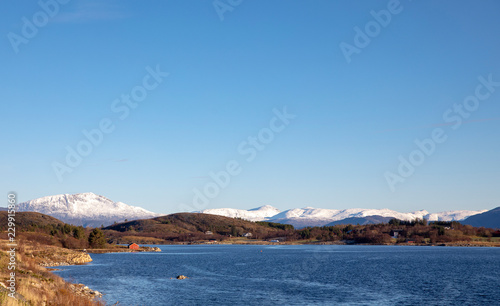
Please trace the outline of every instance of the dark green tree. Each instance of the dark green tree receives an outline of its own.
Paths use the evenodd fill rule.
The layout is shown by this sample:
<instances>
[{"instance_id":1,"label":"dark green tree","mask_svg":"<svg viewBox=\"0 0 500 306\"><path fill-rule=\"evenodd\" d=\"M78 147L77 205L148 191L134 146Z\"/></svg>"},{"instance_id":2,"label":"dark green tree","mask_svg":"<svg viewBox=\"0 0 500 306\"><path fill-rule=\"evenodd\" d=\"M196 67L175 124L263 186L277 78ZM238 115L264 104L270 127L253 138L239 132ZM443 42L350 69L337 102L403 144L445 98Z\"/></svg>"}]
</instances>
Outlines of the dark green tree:
<instances>
[{"instance_id":1,"label":"dark green tree","mask_svg":"<svg viewBox=\"0 0 500 306\"><path fill-rule=\"evenodd\" d=\"M106 242L103 232L98 228L95 228L89 235L88 241L91 248L102 248L105 246Z\"/></svg>"},{"instance_id":2,"label":"dark green tree","mask_svg":"<svg viewBox=\"0 0 500 306\"><path fill-rule=\"evenodd\" d=\"M77 227L76 226L73 230L73 237L77 239L84 239L85 237L85 232L83 227L81 226Z\"/></svg>"},{"instance_id":3,"label":"dark green tree","mask_svg":"<svg viewBox=\"0 0 500 306\"><path fill-rule=\"evenodd\" d=\"M391 219L388 223L388 224L398 226L401 224L400 220L399 220L395 218Z\"/></svg>"},{"instance_id":4,"label":"dark green tree","mask_svg":"<svg viewBox=\"0 0 500 306\"><path fill-rule=\"evenodd\" d=\"M62 231L64 234L68 234L71 233L71 226L68 224L64 224L63 228L62 226Z\"/></svg>"},{"instance_id":5,"label":"dark green tree","mask_svg":"<svg viewBox=\"0 0 500 306\"><path fill-rule=\"evenodd\" d=\"M310 230L309 228L306 228L304 229L300 231L299 230L299 235L300 235L302 239L310 239L311 235Z\"/></svg>"},{"instance_id":6,"label":"dark green tree","mask_svg":"<svg viewBox=\"0 0 500 306\"><path fill-rule=\"evenodd\" d=\"M354 227L350 224L348 224L345 228L344 226L343 232L348 233L354 229Z\"/></svg>"}]
</instances>

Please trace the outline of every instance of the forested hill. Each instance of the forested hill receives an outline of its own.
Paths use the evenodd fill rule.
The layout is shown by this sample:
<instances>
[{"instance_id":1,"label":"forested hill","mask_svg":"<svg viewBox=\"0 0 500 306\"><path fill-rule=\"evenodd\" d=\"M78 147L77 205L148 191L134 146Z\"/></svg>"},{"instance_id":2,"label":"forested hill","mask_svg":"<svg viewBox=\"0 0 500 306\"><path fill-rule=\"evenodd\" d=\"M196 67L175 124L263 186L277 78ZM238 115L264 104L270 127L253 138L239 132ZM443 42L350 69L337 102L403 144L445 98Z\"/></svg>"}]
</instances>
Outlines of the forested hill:
<instances>
[{"instance_id":1,"label":"forested hill","mask_svg":"<svg viewBox=\"0 0 500 306\"><path fill-rule=\"evenodd\" d=\"M144 234L157 234L154 236L165 238L182 235L187 235L196 236L202 234L203 236L207 232L211 232L215 235L232 236L242 236L247 233L252 233L252 237L259 239L280 235L285 235L284 230L294 230L293 226L281 224L265 222L253 222L240 219L200 213L178 213L149 219L137 220L121 223L106 227L102 230L125 232L129 234L140 232Z\"/></svg>"},{"instance_id":2,"label":"forested hill","mask_svg":"<svg viewBox=\"0 0 500 306\"><path fill-rule=\"evenodd\" d=\"M39 228L52 228L59 225L61 226L64 225L64 222L45 214L34 212L16 212L13 217L17 232L18 231L28 231ZM7 230L8 224L8 211L0 211L0 231L4 231Z\"/></svg>"},{"instance_id":3,"label":"forested hill","mask_svg":"<svg viewBox=\"0 0 500 306\"><path fill-rule=\"evenodd\" d=\"M477 227L479 227L484 226L484 227L500 229L500 207L496 207L496 208L486 212L469 217L461 222L461 223L471 225Z\"/></svg>"},{"instance_id":4,"label":"forested hill","mask_svg":"<svg viewBox=\"0 0 500 306\"><path fill-rule=\"evenodd\" d=\"M291 225L267 222L253 222L235 218L199 213L180 213L148 219L129 221L98 229L85 228L66 224L52 217L38 213L26 212L15 214L16 236L42 243L80 249L91 247L104 247L106 243L125 243L134 242L142 244L159 244L183 242L203 243L209 241L230 243L235 239L242 239L250 243L259 243L259 241L268 240L292 243L351 243L388 244L414 243L426 245L430 244L459 243L458 245L468 245L472 243L481 243L485 245L500 246L500 231L452 222L441 221L428 223L424 218L408 221L392 219L387 223L364 225L340 225L294 229ZM7 212L0 212L0 235L6 237L7 226L9 222Z\"/></svg>"}]
</instances>

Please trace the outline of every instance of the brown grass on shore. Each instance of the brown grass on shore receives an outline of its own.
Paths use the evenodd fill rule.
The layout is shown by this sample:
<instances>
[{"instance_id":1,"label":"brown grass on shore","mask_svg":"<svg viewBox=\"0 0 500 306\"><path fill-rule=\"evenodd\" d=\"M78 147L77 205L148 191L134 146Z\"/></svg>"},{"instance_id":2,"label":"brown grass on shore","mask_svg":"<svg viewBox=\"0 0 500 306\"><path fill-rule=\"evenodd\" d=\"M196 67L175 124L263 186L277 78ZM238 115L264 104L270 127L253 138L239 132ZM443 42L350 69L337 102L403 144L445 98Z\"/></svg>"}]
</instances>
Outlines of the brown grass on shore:
<instances>
[{"instance_id":1,"label":"brown grass on shore","mask_svg":"<svg viewBox=\"0 0 500 306\"><path fill-rule=\"evenodd\" d=\"M478 247L500 247L500 242L498 239L490 241L482 240L462 241L453 242L449 243L445 243L446 246L459 246Z\"/></svg>"},{"instance_id":2,"label":"brown grass on shore","mask_svg":"<svg viewBox=\"0 0 500 306\"><path fill-rule=\"evenodd\" d=\"M28 241L21 241L16 248L16 270L8 270L8 265L10 258L8 253L9 249L7 240L0 240L0 305L12 306L23 305L54 305L95 306L100 306L105 304L101 301L93 300L86 296L79 296L71 289L70 284L66 282L60 277L51 273L45 268L39 265L35 257L26 255L26 253L31 254L42 246L34 244ZM15 272L17 300L8 296L8 279L9 281L11 271Z\"/></svg>"}]
</instances>

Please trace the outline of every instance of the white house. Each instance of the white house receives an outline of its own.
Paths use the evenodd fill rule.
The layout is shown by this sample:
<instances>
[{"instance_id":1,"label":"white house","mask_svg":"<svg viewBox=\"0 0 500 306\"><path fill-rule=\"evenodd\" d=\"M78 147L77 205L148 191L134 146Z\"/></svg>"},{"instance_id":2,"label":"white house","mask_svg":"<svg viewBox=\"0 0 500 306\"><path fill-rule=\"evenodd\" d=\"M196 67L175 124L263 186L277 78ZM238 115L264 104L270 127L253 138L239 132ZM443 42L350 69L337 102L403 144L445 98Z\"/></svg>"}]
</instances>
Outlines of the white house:
<instances>
[{"instance_id":1,"label":"white house","mask_svg":"<svg viewBox=\"0 0 500 306\"><path fill-rule=\"evenodd\" d=\"M390 235L393 238L397 238L395 239L399 238L400 232L403 230L391 230Z\"/></svg>"}]
</instances>

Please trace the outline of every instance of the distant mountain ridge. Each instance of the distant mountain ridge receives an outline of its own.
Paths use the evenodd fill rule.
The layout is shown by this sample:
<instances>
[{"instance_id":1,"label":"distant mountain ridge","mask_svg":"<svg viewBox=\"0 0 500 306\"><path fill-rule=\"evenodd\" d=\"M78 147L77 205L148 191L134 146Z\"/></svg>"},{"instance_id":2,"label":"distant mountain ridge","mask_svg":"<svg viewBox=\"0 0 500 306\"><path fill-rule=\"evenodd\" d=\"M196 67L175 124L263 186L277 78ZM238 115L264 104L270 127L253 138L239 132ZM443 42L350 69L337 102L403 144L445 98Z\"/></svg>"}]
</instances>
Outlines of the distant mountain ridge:
<instances>
[{"instance_id":1,"label":"distant mountain ridge","mask_svg":"<svg viewBox=\"0 0 500 306\"><path fill-rule=\"evenodd\" d=\"M483 224L487 220L483 218L476 221L472 217L483 213L487 214L488 219L492 219L494 225L495 217L488 215L486 210L478 211L464 210L430 213L425 210L403 213L388 209L368 209L356 208L339 210L308 207L290 209L283 211L269 205L247 210L242 209L228 208L206 209L199 213L216 215L234 218L239 218L250 221L263 221L290 224L297 228L302 228L308 226L320 226L340 224L370 224L386 222L392 218L404 220L411 220L424 218L430 221L454 221L475 222L473 226L488 226ZM44 197L21 203L17 207L17 211L33 211L49 215L70 224L97 227L102 225L107 226L127 220L134 220L158 217L162 215L137 207L128 205L121 202L115 202L103 196L89 192L71 195L66 194Z\"/></svg>"},{"instance_id":2,"label":"distant mountain ridge","mask_svg":"<svg viewBox=\"0 0 500 306\"><path fill-rule=\"evenodd\" d=\"M49 196L36 199L18 204L17 209L18 212L30 211L42 213L56 218L66 223L77 225L96 227L110 225L116 222L122 222L126 219L129 220L153 218L162 215L148 211L140 207L131 206L121 202L115 202L103 196L89 192L71 195L67 194Z\"/></svg>"},{"instance_id":3,"label":"distant mountain ridge","mask_svg":"<svg viewBox=\"0 0 500 306\"><path fill-rule=\"evenodd\" d=\"M475 227L483 227L500 229L500 207L497 207L493 209L482 213L471 216L462 221L461 223L471 225Z\"/></svg>"},{"instance_id":4,"label":"distant mountain ridge","mask_svg":"<svg viewBox=\"0 0 500 306\"><path fill-rule=\"evenodd\" d=\"M223 216L235 218L241 218L250 221L263 221L276 215L280 213L281 211L269 205L265 205L257 208L247 210L230 208L207 209L200 212L203 213Z\"/></svg>"},{"instance_id":5,"label":"distant mountain ridge","mask_svg":"<svg viewBox=\"0 0 500 306\"><path fill-rule=\"evenodd\" d=\"M325 226L345 225L349 224L358 225L356 224L363 225L372 224L387 223L392 219L391 217L373 216L368 216L366 217L357 217L347 218L340 220L335 221L327 224Z\"/></svg>"},{"instance_id":6,"label":"distant mountain ridge","mask_svg":"<svg viewBox=\"0 0 500 306\"><path fill-rule=\"evenodd\" d=\"M454 211L448 211L436 213L430 213L426 210L422 210L408 213L403 213L388 209L365 209L357 208L340 210L316 208L311 207L290 209L282 212L271 206L268 205L257 208L246 210L229 208L209 209L201 211L201 213L212 214L230 217L237 217L252 221L266 221L280 223L291 224L298 228L309 226L321 226L337 224L348 224L345 222L364 224L381 223L392 218L396 218L402 220L411 220L424 218L430 221L459 221L471 216L485 212L487 210L477 211L464 210Z\"/></svg>"}]
</instances>

